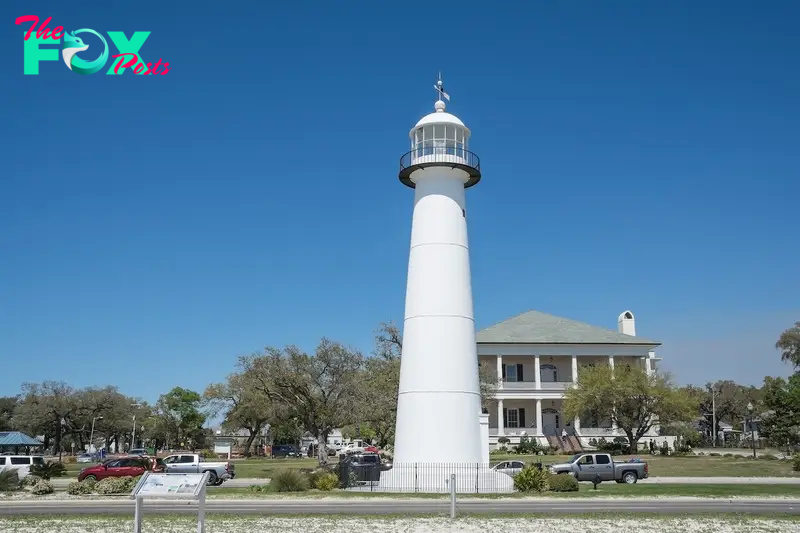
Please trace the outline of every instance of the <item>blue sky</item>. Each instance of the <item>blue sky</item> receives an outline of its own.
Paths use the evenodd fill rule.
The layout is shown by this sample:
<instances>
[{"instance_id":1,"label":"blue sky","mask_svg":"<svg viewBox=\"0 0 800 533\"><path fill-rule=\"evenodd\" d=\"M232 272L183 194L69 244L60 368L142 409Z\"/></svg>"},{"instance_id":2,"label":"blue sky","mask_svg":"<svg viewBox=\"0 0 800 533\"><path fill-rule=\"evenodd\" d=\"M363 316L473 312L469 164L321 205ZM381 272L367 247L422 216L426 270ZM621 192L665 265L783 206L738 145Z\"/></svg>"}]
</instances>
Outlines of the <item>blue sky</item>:
<instances>
[{"instance_id":1,"label":"blue sky","mask_svg":"<svg viewBox=\"0 0 800 533\"><path fill-rule=\"evenodd\" d=\"M467 193L477 327L481 328L531 308L615 329L619 312L633 309L639 334L662 341L664 364L683 383L727 378L758 385L764 376L787 373L773 345L779 333L800 318L796 203L800 193L800 90L798 21L800 5L792 1L534 2L503 5L351 2L138 2L126 8L100 1L17 1L1 6L6 65L0 74L3 126L0 208L0 356L0 395L17 393L21 382L62 378L76 386L115 384L125 393L152 400L176 384L198 390L230 373L237 355L293 343L311 350L323 335L369 351L377 322L402 319L413 192L397 182L398 159L408 148L408 130L433 107L435 74L441 70L452 101L448 108L473 129L472 148L481 158L484 179ZM13 20L29 13L71 30L152 31L140 52L145 61L168 60L174 70L161 77L81 75L69 71L62 61L42 62L39 75L23 76L23 32Z\"/></svg>"}]
</instances>

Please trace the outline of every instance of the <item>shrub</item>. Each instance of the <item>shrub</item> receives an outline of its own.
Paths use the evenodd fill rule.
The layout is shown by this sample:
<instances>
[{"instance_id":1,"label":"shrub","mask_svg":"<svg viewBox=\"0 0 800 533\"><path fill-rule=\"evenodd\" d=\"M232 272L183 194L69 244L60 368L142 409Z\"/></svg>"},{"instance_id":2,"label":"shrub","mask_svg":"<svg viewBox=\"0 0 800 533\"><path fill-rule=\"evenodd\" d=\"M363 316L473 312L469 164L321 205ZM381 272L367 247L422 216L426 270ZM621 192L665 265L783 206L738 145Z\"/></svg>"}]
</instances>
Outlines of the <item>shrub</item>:
<instances>
[{"instance_id":1,"label":"shrub","mask_svg":"<svg viewBox=\"0 0 800 533\"><path fill-rule=\"evenodd\" d=\"M708 455L711 457L720 457L721 455L720 453L714 452L710 452Z\"/></svg>"},{"instance_id":2,"label":"shrub","mask_svg":"<svg viewBox=\"0 0 800 533\"><path fill-rule=\"evenodd\" d=\"M514 476L514 487L517 491L524 492L543 492L548 490L549 473L544 470L540 470L532 465L526 465L519 473Z\"/></svg>"},{"instance_id":3,"label":"shrub","mask_svg":"<svg viewBox=\"0 0 800 533\"><path fill-rule=\"evenodd\" d=\"M319 480L325 476L333 474L338 480L338 474L336 474L337 470L334 466L326 466L328 467L323 467L312 470L300 470L308 477L309 487L316 487Z\"/></svg>"},{"instance_id":4,"label":"shrub","mask_svg":"<svg viewBox=\"0 0 800 533\"><path fill-rule=\"evenodd\" d=\"M66 464L76 464L77 462L77 458L74 456L65 456L63 459L63 463Z\"/></svg>"},{"instance_id":5,"label":"shrub","mask_svg":"<svg viewBox=\"0 0 800 533\"><path fill-rule=\"evenodd\" d=\"M330 491L338 487L339 483L339 479L335 474L331 473L327 473L317 478L315 485L316 488L322 491Z\"/></svg>"},{"instance_id":6,"label":"shrub","mask_svg":"<svg viewBox=\"0 0 800 533\"><path fill-rule=\"evenodd\" d=\"M792 467L793 471L800 471L800 453L797 453L792 456Z\"/></svg>"},{"instance_id":7,"label":"shrub","mask_svg":"<svg viewBox=\"0 0 800 533\"><path fill-rule=\"evenodd\" d=\"M268 492L271 490L270 485L266 484L262 484L264 485L251 485L248 487L248 491L257 493Z\"/></svg>"},{"instance_id":8,"label":"shrub","mask_svg":"<svg viewBox=\"0 0 800 533\"><path fill-rule=\"evenodd\" d=\"M129 477L116 478L112 477L106 478L96 483L94 487L95 492L99 494L103 494L107 495L112 494L122 494L130 492L132 488L128 488L130 482L133 478Z\"/></svg>"},{"instance_id":9,"label":"shrub","mask_svg":"<svg viewBox=\"0 0 800 533\"><path fill-rule=\"evenodd\" d=\"M36 485L41 479L40 477L33 475L29 474L22 479L22 486L25 487L32 487Z\"/></svg>"},{"instance_id":10,"label":"shrub","mask_svg":"<svg viewBox=\"0 0 800 533\"><path fill-rule=\"evenodd\" d=\"M59 462L47 462L42 464L33 464L30 468L30 474L37 476L43 480L48 480L52 478L65 476L66 469L63 463Z\"/></svg>"},{"instance_id":11,"label":"shrub","mask_svg":"<svg viewBox=\"0 0 800 533\"><path fill-rule=\"evenodd\" d=\"M278 471L271 480L271 484L276 492L300 492L308 490L310 485L307 475L297 470L287 469Z\"/></svg>"},{"instance_id":12,"label":"shrub","mask_svg":"<svg viewBox=\"0 0 800 533\"><path fill-rule=\"evenodd\" d=\"M538 441L530 438L526 436L521 437L519 445L516 447L515 452L518 454L529 454L533 455L538 454L541 452L542 454L546 453L547 449L546 447L541 445Z\"/></svg>"},{"instance_id":13,"label":"shrub","mask_svg":"<svg viewBox=\"0 0 800 533\"><path fill-rule=\"evenodd\" d=\"M0 472L0 492L15 491L20 488L21 484L17 470L4 470Z\"/></svg>"},{"instance_id":14,"label":"shrub","mask_svg":"<svg viewBox=\"0 0 800 533\"><path fill-rule=\"evenodd\" d=\"M777 458L775 455L771 454L764 454L759 456L760 459L769 460L777 460Z\"/></svg>"},{"instance_id":15,"label":"shrub","mask_svg":"<svg viewBox=\"0 0 800 533\"><path fill-rule=\"evenodd\" d=\"M205 459L216 459L220 456L213 450L209 449L205 449L198 452L199 455Z\"/></svg>"},{"instance_id":16,"label":"shrub","mask_svg":"<svg viewBox=\"0 0 800 533\"><path fill-rule=\"evenodd\" d=\"M67 493L71 495L87 495L93 493L94 483L90 483L74 481L67 486Z\"/></svg>"},{"instance_id":17,"label":"shrub","mask_svg":"<svg viewBox=\"0 0 800 533\"><path fill-rule=\"evenodd\" d=\"M42 479L31 489L31 493L38 495L44 495L53 493L54 489L52 485L49 481Z\"/></svg>"},{"instance_id":18,"label":"shrub","mask_svg":"<svg viewBox=\"0 0 800 533\"><path fill-rule=\"evenodd\" d=\"M88 478L81 482L83 484L89 487L91 491L94 491L95 487L97 483L96 479L92 478Z\"/></svg>"},{"instance_id":19,"label":"shrub","mask_svg":"<svg viewBox=\"0 0 800 533\"><path fill-rule=\"evenodd\" d=\"M731 453L725 453L721 455L723 456L722 457L728 458L732 458L734 455Z\"/></svg>"},{"instance_id":20,"label":"shrub","mask_svg":"<svg viewBox=\"0 0 800 533\"><path fill-rule=\"evenodd\" d=\"M548 480L549 486L549 490L555 492L571 492L579 490L579 483L572 475L566 474L550 474Z\"/></svg>"}]
</instances>

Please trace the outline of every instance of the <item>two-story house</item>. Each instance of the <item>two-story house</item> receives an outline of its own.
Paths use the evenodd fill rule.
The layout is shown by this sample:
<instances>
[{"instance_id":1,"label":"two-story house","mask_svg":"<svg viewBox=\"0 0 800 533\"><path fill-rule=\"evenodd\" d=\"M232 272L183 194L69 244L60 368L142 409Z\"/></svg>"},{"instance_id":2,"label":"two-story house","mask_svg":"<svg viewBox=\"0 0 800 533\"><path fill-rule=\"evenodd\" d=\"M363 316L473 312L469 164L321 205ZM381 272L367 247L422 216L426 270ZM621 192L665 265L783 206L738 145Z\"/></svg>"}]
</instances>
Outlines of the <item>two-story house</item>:
<instances>
[{"instance_id":1,"label":"two-story house","mask_svg":"<svg viewBox=\"0 0 800 533\"><path fill-rule=\"evenodd\" d=\"M566 421L561 413L565 390L575 383L582 367L603 361L608 364L633 363L643 365L648 373L655 371L658 360L654 351L662 343L635 336L635 316L628 310L618 316L618 331L603 328L535 311L529 311L477 332L477 350L480 365L492 365L500 377L498 389L489 409L489 447L495 447L500 437L507 437L513 446L523 434L545 443L548 436L560 436L564 428L569 435L575 435L585 447L593 436L611 438L621 434L610 420L595 420L588 417ZM654 427L653 436L657 435Z\"/></svg>"}]
</instances>

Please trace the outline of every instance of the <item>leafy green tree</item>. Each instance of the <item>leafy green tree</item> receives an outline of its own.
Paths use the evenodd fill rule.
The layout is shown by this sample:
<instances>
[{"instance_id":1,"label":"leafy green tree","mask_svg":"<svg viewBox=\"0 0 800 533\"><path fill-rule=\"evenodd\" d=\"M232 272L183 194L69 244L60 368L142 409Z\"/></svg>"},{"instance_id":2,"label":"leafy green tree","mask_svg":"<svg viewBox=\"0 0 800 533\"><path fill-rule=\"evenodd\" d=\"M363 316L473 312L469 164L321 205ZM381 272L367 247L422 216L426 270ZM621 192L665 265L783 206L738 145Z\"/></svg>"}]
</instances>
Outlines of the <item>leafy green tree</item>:
<instances>
[{"instance_id":1,"label":"leafy green tree","mask_svg":"<svg viewBox=\"0 0 800 533\"><path fill-rule=\"evenodd\" d=\"M796 368L800 368L800 320L794 324L794 325L783 332L776 343L775 347L781 351L781 357L782 361L791 363Z\"/></svg>"},{"instance_id":2,"label":"leafy green tree","mask_svg":"<svg viewBox=\"0 0 800 533\"><path fill-rule=\"evenodd\" d=\"M244 448L244 456L250 456L252 443L266 425L277 420L277 415L270 398L255 386L257 382L252 378L252 373L242 368L240 363L238 371L228 376L226 382L211 385L204 391L204 397L207 401L213 417L223 412L224 416L223 426L233 431L244 429L248 431L248 436Z\"/></svg>"},{"instance_id":3,"label":"leafy green tree","mask_svg":"<svg viewBox=\"0 0 800 533\"><path fill-rule=\"evenodd\" d=\"M15 395L10 397L0 397L0 431L14 430L13 419L14 411L18 403L18 399Z\"/></svg>"},{"instance_id":4,"label":"leafy green tree","mask_svg":"<svg viewBox=\"0 0 800 533\"><path fill-rule=\"evenodd\" d=\"M303 429L315 435L318 441L318 460L321 466L327 464L328 459L326 447L327 437L334 428L340 428L356 422L357 395L364 365L364 358L361 353L326 339L322 339L312 356L293 346L289 346L284 349L267 348L264 354L241 359L241 365L254 379L255 387L281 409L283 419L296 419Z\"/></svg>"},{"instance_id":5,"label":"leafy green tree","mask_svg":"<svg viewBox=\"0 0 800 533\"><path fill-rule=\"evenodd\" d=\"M708 383L703 387L688 386L682 389L684 393L692 397L698 404L698 416L702 417L703 429L713 437L719 434L720 422L727 422L736 427L747 415L747 404L751 402L757 404L761 401L762 392L759 388L741 385L729 380L721 380L713 383ZM712 428L714 420L714 411L716 415L716 427Z\"/></svg>"},{"instance_id":6,"label":"leafy green tree","mask_svg":"<svg viewBox=\"0 0 800 533\"><path fill-rule=\"evenodd\" d=\"M46 381L40 384L34 383L25 383L22 387L22 394L14 412L15 426L20 430L32 435L43 435L45 447L50 448L51 441L53 451L58 454L62 449L62 442L65 432L65 421L77 412L74 389L64 382Z\"/></svg>"},{"instance_id":7,"label":"leafy green tree","mask_svg":"<svg viewBox=\"0 0 800 533\"><path fill-rule=\"evenodd\" d=\"M678 422L689 422L697 416L697 404L691 396L674 387L667 376L655 373L649 377L644 369L636 365L618 364L614 370L607 364L599 364L582 368L578 375L577 386L566 390L563 413L565 419L570 420L581 414L588 413L600 419L610 419L625 433L632 450L636 450L640 439L656 425L667 425Z\"/></svg>"},{"instance_id":8,"label":"leafy green tree","mask_svg":"<svg viewBox=\"0 0 800 533\"><path fill-rule=\"evenodd\" d=\"M179 387L175 387L167 393L161 396L156 404L156 432L162 435L179 446L194 449L203 446L206 436L202 427L207 417L200 411L203 405L203 399L199 393Z\"/></svg>"},{"instance_id":9,"label":"leafy green tree","mask_svg":"<svg viewBox=\"0 0 800 533\"><path fill-rule=\"evenodd\" d=\"M766 377L764 383L764 399L763 403L767 411L763 416L759 426L761 435L765 437L775 446L790 448L800 443L800 373L795 373L789 379Z\"/></svg>"}]
</instances>

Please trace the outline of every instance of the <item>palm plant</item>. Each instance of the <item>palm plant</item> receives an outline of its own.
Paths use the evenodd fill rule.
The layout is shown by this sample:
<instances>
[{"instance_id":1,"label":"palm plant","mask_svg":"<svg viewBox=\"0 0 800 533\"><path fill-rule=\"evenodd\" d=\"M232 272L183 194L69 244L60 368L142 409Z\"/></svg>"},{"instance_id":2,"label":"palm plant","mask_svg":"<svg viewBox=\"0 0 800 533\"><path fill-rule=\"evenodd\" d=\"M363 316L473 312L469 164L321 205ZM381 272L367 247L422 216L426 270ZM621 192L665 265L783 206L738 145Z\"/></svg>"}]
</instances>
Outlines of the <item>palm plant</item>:
<instances>
[{"instance_id":1,"label":"palm plant","mask_svg":"<svg viewBox=\"0 0 800 533\"><path fill-rule=\"evenodd\" d=\"M51 478L64 476L66 472L66 468L62 462L47 462L43 463L31 465L29 473L45 480L50 480Z\"/></svg>"}]
</instances>

